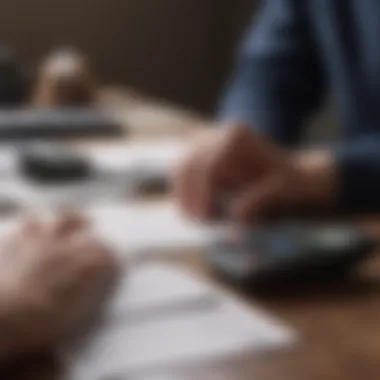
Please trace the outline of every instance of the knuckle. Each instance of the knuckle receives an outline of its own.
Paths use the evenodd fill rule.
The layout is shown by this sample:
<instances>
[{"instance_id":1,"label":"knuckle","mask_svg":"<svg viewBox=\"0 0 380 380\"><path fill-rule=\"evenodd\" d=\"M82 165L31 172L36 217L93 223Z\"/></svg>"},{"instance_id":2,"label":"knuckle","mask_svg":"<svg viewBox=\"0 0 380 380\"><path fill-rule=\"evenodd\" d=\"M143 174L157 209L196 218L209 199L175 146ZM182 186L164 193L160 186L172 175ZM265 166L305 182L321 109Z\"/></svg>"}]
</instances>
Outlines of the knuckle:
<instances>
[{"instance_id":1,"label":"knuckle","mask_svg":"<svg viewBox=\"0 0 380 380\"><path fill-rule=\"evenodd\" d=\"M199 152L199 148L189 153L175 168L173 172L172 179L174 186L175 191L182 193L187 187L188 182L191 181L195 171L198 170L199 157L203 155Z\"/></svg>"},{"instance_id":2,"label":"knuckle","mask_svg":"<svg viewBox=\"0 0 380 380\"><path fill-rule=\"evenodd\" d=\"M189 154L175 166L175 168L173 172L173 177L174 181L180 181L189 173L191 168L193 164L194 159L192 154Z\"/></svg>"},{"instance_id":3,"label":"knuckle","mask_svg":"<svg viewBox=\"0 0 380 380\"><path fill-rule=\"evenodd\" d=\"M222 165L220 157L219 157L215 155L211 155L207 161L204 166L204 170L203 174L204 174L201 179L207 183L211 181L216 177L220 170L219 170Z\"/></svg>"},{"instance_id":4,"label":"knuckle","mask_svg":"<svg viewBox=\"0 0 380 380\"><path fill-rule=\"evenodd\" d=\"M77 230L82 228L85 222L85 219L80 215L73 212L67 211L65 213L58 216L57 217L53 228L54 232L58 233L73 232Z\"/></svg>"},{"instance_id":5,"label":"knuckle","mask_svg":"<svg viewBox=\"0 0 380 380\"><path fill-rule=\"evenodd\" d=\"M204 171L204 178L209 181L211 181L220 176L222 172L224 172L226 164L228 161L230 154L230 148L225 144L223 144L208 152L207 160L206 158L203 163Z\"/></svg>"},{"instance_id":6,"label":"knuckle","mask_svg":"<svg viewBox=\"0 0 380 380\"><path fill-rule=\"evenodd\" d=\"M227 134L227 138L230 143L230 146L235 146L239 145L244 141L247 139L248 133L249 133L247 128L246 127L239 124L240 125L235 125L231 127L230 131Z\"/></svg>"},{"instance_id":7,"label":"knuckle","mask_svg":"<svg viewBox=\"0 0 380 380\"><path fill-rule=\"evenodd\" d=\"M115 257L109 249L102 245L97 242L93 242L88 244L82 263L82 272L91 275L95 275L101 274L108 271L116 266L116 262Z\"/></svg>"}]
</instances>

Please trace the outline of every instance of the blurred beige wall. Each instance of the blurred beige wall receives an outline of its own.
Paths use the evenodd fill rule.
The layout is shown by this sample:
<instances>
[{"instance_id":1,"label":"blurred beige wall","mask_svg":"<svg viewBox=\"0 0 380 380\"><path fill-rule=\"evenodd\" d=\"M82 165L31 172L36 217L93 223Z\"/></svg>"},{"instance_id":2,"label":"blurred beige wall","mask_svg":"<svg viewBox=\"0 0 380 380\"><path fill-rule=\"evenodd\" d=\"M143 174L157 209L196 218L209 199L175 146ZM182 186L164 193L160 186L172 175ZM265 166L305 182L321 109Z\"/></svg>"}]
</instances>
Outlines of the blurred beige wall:
<instances>
[{"instance_id":1,"label":"blurred beige wall","mask_svg":"<svg viewBox=\"0 0 380 380\"><path fill-rule=\"evenodd\" d=\"M161 96L175 102L206 111L211 110L229 67L235 44L251 14L257 0L1 0L0 5L0 34L3 42L13 44L24 57L35 61L49 50L58 45L72 44L80 47L91 57L104 81L115 81L130 85L155 96Z\"/></svg>"}]
</instances>

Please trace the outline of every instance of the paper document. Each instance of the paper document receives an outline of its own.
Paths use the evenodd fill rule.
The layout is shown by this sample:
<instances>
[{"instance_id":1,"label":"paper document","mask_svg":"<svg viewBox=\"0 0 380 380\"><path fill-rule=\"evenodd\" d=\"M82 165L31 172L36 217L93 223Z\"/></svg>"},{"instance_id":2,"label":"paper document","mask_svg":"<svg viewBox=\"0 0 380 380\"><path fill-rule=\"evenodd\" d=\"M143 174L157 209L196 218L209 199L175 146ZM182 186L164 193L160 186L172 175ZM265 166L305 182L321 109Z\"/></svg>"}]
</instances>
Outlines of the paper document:
<instances>
[{"instance_id":1,"label":"paper document","mask_svg":"<svg viewBox=\"0 0 380 380\"><path fill-rule=\"evenodd\" d=\"M260 353L292 347L297 338L293 330L260 310L246 307L241 303L189 274L169 266L159 265L148 265L133 272L129 279L129 286L121 286L110 304L109 312L104 323L79 350L66 351L69 373L67 379L76 380L100 379L116 375L132 376L142 371L152 371L177 365L185 365L200 362L213 362L245 352ZM152 318L136 318L131 321L127 316L133 313L143 315L148 309ZM114 324L114 313L121 313L126 316ZM208 299L214 302L195 304L196 299ZM193 307L185 307L187 300ZM162 305L167 306L165 311Z\"/></svg>"},{"instance_id":2,"label":"paper document","mask_svg":"<svg viewBox=\"0 0 380 380\"><path fill-rule=\"evenodd\" d=\"M104 165L110 168L115 167L121 167L141 163L155 165L161 162L167 163L171 163L183 155L189 145L188 141L184 139L167 139L160 141L146 141L126 142L114 143L105 145L91 146L84 146L80 148L79 153L87 157L92 161L97 163L99 166Z\"/></svg>"},{"instance_id":3,"label":"paper document","mask_svg":"<svg viewBox=\"0 0 380 380\"><path fill-rule=\"evenodd\" d=\"M17 148L10 145L0 145L0 178L4 178L11 177L18 175L19 171L18 162L18 152Z\"/></svg>"},{"instance_id":4,"label":"paper document","mask_svg":"<svg viewBox=\"0 0 380 380\"><path fill-rule=\"evenodd\" d=\"M106 181L102 181L96 178L76 183L45 185L31 182L20 177L3 179L1 183L0 198L0 202L10 202L10 200L21 208L32 208L36 209L67 206L76 207L81 207L87 204L103 201L116 200L129 197L127 196L133 192L129 179L117 179L116 177L114 182Z\"/></svg>"},{"instance_id":5,"label":"paper document","mask_svg":"<svg viewBox=\"0 0 380 380\"><path fill-rule=\"evenodd\" d=\"M214 240L221 231L223 227L210 226L210 227L198 224L184 217L175 202L166 201L161 203L149 204L129 203L131 204L119 203L113 203L103 204L89 208L86 213L92 219L95 229L100 236L119 250L131 252L142 251L153 251L158 252L163 250L194 248L202 248Z\"/></svg>"},{"instance_id":6,"label":"paper document","mask_svg":"<svg viewBox=\"0 0 380 380\"><path fill-rule=\"evenodd\" d=\"M174 167L186 153L189 145L188 141L181 139L166 139L163 141L157 141L151 142L147 141L143 141L131 143L123 142L118 144L82 147L79 152L90 160L100 172L112 174L118 173L131 175L137 182L140 178L144 179L152 176L166 178L169 176Z\"/></svg>"},{"instance_id":7,"label":"paper document","mask_svg":"<svg viewBox=\"0 0 380 380\"><path fill-rule=\"evenodd\" d=\"M85 204L92 201L124 198L133 195L142 185L159 182L165 182L173 171L174 167L186 152L187 142L179 139L159 142L124 143L91 147L82 147L78 152L88 158L94 169L94 175L91 179L70 183L44 184L30 181L22 175L19 169L17 154L14 149L0 149L0 176L2 184L2 189L0 193L0 200L6 200L10 197L21 205L34 205L38 207L48 205L76 205Z\"/></svg>"}]
</instances>

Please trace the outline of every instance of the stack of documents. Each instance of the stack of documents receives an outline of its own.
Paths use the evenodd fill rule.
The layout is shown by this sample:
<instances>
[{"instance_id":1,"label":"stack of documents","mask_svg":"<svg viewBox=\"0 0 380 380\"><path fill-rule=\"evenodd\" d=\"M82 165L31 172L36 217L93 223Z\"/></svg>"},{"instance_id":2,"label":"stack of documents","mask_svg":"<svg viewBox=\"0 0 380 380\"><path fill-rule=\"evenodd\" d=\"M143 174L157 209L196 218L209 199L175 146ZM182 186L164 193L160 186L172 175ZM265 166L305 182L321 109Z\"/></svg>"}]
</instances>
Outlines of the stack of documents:
<instances>
[{"instance_id":1,"label":"stack of documents","mask_svg":"<svg viewBox=\"0 0 380 380\"><path fill-rule=\"evenodd\" d=\"M2 185L0 192L0 203L9 202L16 203L21 206L33 206L37 208L54 205L78 205L96 201L132 197L141 186L158 183L166 183L179 160L186 154L187 144L184 140L174 139L160 142L147 142L125 143L81 148L79 153L88 159L94 170L94 174L90 179L76 182L56 183L39 183L31 181L22 174L19 167L17 150L10 148L0 148L0 180Z\"/></svg>"}]
</instances>

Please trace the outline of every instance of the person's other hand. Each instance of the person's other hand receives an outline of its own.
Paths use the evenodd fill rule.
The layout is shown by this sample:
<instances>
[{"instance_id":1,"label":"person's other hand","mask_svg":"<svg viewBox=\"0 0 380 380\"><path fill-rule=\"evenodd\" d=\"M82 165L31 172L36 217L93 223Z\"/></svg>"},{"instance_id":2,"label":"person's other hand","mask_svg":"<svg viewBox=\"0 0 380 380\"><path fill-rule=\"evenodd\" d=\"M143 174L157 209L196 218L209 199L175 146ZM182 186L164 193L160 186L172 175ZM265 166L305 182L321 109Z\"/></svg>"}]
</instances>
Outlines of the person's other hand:
<instances>
[{"instance_id":1,"label":"person's other hand","mask_svg":"<svg viewBox=\"0 0 380 380\"><path fill-rule=\"evenodd\" d=\"M179 166L174 176L174 192L182 210L188 215L202 219L212 218L219 202L223 202L225 195L229 201L228 214L233 218L241 222L257 222L268 216L282 212L291 212L296 208L306 206L325 206L333 202L336 193L337 183L333 157L326 151L314 151L294 153L285 150L242 125L207 131L198 137L191 152Z\"/></svg>"},{"instance_id":2,"label":"person's other hand","mask_svg":"<svg viewBox=\"0 0 380 380\"><path fill-rule=\"evenodd\" d=\"M64 216L54 221L34 220L23 223L20 227L1 239L0 248L0 354L4 359L18 354L26 354L52 347L67 335L78 325L96 303L102 287L109 281L116 268L113 254L92 236L86 223L76 216Z\"/></svg>"}]
</instances>

